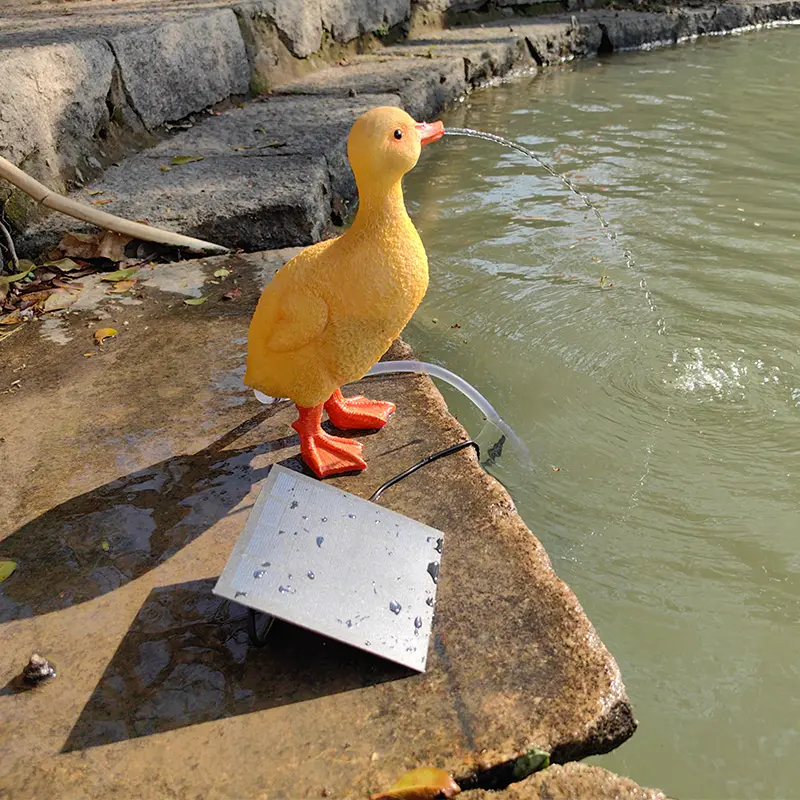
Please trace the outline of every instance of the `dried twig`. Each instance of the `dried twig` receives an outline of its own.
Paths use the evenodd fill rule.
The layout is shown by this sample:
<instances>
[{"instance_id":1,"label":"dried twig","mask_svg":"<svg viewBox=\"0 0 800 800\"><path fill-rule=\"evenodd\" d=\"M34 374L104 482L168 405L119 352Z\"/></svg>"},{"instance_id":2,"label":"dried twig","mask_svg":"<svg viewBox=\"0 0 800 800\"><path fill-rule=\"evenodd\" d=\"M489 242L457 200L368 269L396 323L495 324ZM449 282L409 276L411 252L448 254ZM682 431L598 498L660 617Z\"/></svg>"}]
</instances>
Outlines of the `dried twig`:
<instances>
[{"instance_id":1,"label":"dried twig","mask_svg":"<svg viewBox=\"0 0 800 800\"><path fill-rule=\"evenodd\" d=\"M6 180L42 205L77 219L85 221L105 229L138 239L186 249L195 252L210 254L228 253L229 249L219 245L128 220L104 212L53 192L0 156L0 177Z\"/></svg>"},{"instance_id":2,"label":"dried twig","mask_svg":"<svg viewBox=\"0 0 800 800\"><path fill-rule=\"evenodd\" d=\"M18 270L19 262L15 249L14 243L10 233L6 227L0 221L0 232L2 232L4 236L11 261L15 270ZM2 259L0 256L0 269L2 269L3 265Z\"/></svg>"}]
</instances>

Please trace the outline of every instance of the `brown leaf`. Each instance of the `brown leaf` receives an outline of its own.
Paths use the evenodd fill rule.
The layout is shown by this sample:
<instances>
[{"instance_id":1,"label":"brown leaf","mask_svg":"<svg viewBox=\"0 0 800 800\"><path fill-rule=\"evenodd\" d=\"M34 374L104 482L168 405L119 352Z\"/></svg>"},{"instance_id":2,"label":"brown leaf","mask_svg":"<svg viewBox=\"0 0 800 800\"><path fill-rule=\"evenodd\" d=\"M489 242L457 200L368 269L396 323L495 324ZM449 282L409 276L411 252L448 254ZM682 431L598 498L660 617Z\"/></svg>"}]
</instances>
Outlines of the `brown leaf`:
<instances>
[{"instance_id":1,"label":"brown leaf","mask_svg":"<svg viewBox=\"0 0 800 800\"><path fill-rule=\"evenodd\" d=\"M44 302L42 307L45 312L50 312L66 308L73 304L78 299L78 294L67 291L63 289L57 289L51 293Z\"/></svg>"},{"instance_id":2,"label":"brown leaf","mask_svg":"<svg viewBox=\"0 0 800 800\"><path fill-rule=\"evenodd\" d=\"M108 282L116 282L129 279L138 273L138 267L133 267L131 268L122 269L109 273L103 274L100 278L101 281Z\"/></svg>"},{"instance_id":3,"label":"brown leaf","mask_svg":"<svg viewBox=\"0 0 800 800\"><path fill-rule=\"evenodd\" d=\"M222 295L223 300L235 301L239 299L240 295L240 290L238 286L230 291L227 292Z\"/></svg>"},{"instance_id":4,"label":"brown leaf","mask_svg":"<svg viewBox=\"0 0 800 800\"><path fill-rule=\"evenodd\" d=\"M386 792L372 795L371 800L434 800L439 797L451 798L460 793L460 789L449 773L439 769L424 767L408 772L401 778Z\"/></svg>"},{"instance_id":5,"label":"brown leaf","mask_svg":"<svg viewBox=\"0 0 800 800\"><path fill-rule=\"evenodd\" d=\"M113 202L113 199L109 198L104 198L106 199L98 199L90 201L92 205L96 205L97 206L101 205L105 205Z\"/></svg>"},{"instance_id":6,"label":"brown leaf","mask_svg":"<svg viewBox=\"0 0 800 800\"><path fill-rule=\"evenodd\" d=\"M103 328L96 331L94 335L95 340L98 345L102 345L105 339L117 336L118 335L118 331L112 328Z\"/></svg>"},{"instance_id":7,"label":"brown leaf","mask_svg":"<svg viewBox=\"0 0 800 800\"><path fill-rule=\"evenodd\" d=\"M125 258L124 249L133 238L111 231L106 231L102 235L98 244L97 253L99 257L103 257L116 263L121 261Z\"/></svg>"},{"instance_id":8,"label":"brown leaf","mask_svg":"<svg viewBox=\"0 0 800 800\"><path fill-rule=\"evenodd\" d=\"M59 248L65 256L76 258L91 258L95 257L98 241L98 236L94 234L74 233L66 233L62 238L59 244Z\"/></svg>"},{"instance_id":9,"label":"brown leaf","mask_svg":"<svg viewBox=\"0 0 800 800\"><path fill-rule=\"evenodd\" d=\"M124 293L132 289L137 283L137 279L130 279L126 280L122 280L115 283L113 287L110 291L110 293Z\"/></svg>"},{"instance_id":10,"label":"brown leaf","mask_svg":"<svg viewBox=\"0 0 800 800\"><path fill-rule=\"evenodd\" d=\"M53 292L59 290L50 289L46 290L36 291L25 294L20 305L20 309L24 310L25 309L30 308L39 304L43 304Z\"/></svg>"},{"instance_id":11,"label":"brown leaf","mask_svg":"<svg viewBox=\"0 0 800 800\"><path fill-rule=\"evenodd\" d=\"M104 258L116 263L124 259L124 248L130 242L132 238L110 231L106 231L101 234L68 233L63 236L58 248L68 257L84 259Z\"/></svg>"},{"instance_id":12,"label":"brown leaf","mask_svg":"<svg viewBox=\"0 0 800 800\"><path fill-rule=\"evenodd\" d=\"M61 258L61 259L45 262L43 266L49 267L53 267L63 272L68 272L80 269L80 265L70 258Z\"/></svg>"},{"instance_id":13,"label":"brown leaf","mask_svg":"<svg viewBox=\"0 0 800 800\"><path fill-rule=\"evenodd\" d=\"M52 283L55 287L73 290L79 290L84 288L84 284L78 282L73 280L69 281L56 277L52 278Z\"/></svg>"},{"instance_id":14,"label":"brown leaf","mask_svg":"<svg viewBox=\"0 0 800 800\"><path fill-rule=\"evenodd\" d=\"M25 321L31 318L31 313L26 314L25 315L21 309L17 308L5 316L0 318L0 325L14 325Z\"/></svg>"}]
</instances>

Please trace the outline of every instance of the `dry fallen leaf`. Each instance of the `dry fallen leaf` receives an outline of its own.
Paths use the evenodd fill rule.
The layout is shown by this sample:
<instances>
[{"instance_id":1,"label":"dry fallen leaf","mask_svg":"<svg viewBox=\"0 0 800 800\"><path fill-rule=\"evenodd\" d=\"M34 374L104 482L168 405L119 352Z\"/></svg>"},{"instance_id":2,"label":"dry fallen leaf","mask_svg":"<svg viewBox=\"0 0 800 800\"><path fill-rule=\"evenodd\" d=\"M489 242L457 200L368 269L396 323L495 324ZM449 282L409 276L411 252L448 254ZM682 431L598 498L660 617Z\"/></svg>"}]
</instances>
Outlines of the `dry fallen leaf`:
<instances>
[{"instance_id":1,"label":"dry fallen leaf","mask_svg":"<svg viewBox=\"0 0 800 800\"><path fill-rule=\"evenodd\" d=\"M222 295L222 299L232 301L238 300L240 296L240 290L238 286L230 291L227 292Z\"/></svg>"},{"instance_id":2,"label":"dry fallen leaf","mask_svg":"<svg viewBox=\"0 0 800 800\"><path fill-rule=\"evenodd\" d=\"M105 205L113 202L113 199L109 198L104 198L106 199L100 199L92 200L91 203L93 205Z\"/></svg>"},{"instance_id":3,"label":"dry fallen leaf","mask_svg":"<svg viewBox=\"0 0 800 800\"><path fill-rule=\"evenodd\" d=\"M94 335L95 340L98 345L102 345L105 339L114 337L118 335L118 331L112 328L103 328L96 331Z\"/></svg>"},{"instance_id":4,"label":"dry fallen leaf","mask_svg":"<svg viewBox=\"0 0 800 800\"><path fill-rule=\"evenodd\" d=\"M42 307L45 312L50 312L60 310L70 306L78 299L78 292L74 293L63 289L56 289L46 298Z\"/></svg>"},{"instance_id":5,"label":"dry fallen leaf","mask_svg":"<svg viewBox=\"0 0 800 800\"><path fill-rule=\"evenodd\" d=\"M438 797L451 798L460 793L460 789L449 773L435 768L425 767L408 772L401 778L386 792L372 795L371 800L434 800Z\"/></svg>"},{"instance_id":6,"label":"dry fallen leaf","mask_svg":"<svg viewBox=\"0 0 800 800\"><path fill-rule=\"evenodd\" d=\"M59 249L65 256L82 259L105 258L116 263L123 260L125 246L130 242L132 238L110 231L100 234L68 233L63 236L59 244Z\"/></svg>"},{"instance_id":7,"label":"dry fallen leaf","mask_svg":"<svg viewBox=\"0 0 800 800\"><path fill-rule=\"evenodd\" d=\"M88 195L93 196L99 195L104 193L104 190L89 190L87 191Z\"/></svg>"},{"instance_id":8,"label":"dry fallen leaf","mask_svg":"<svg viewBox=\"0 0 800 800\"><path fill-rule=\"evenodd\" d=\"M206 301L208 297L199 297L195 298L189 298L184 300L185 305L191 305L193 306L200 305Z\"/></svg>"},{"instance_id":9,"label":"dry fallen leaf","mask_svg":"<svg viewBox=\"0 0 800 800\"><path fill-rule=\"evenodd\" d=\"M15 309L5 316L0 318L0 325L12 325L24 322L26 318L20 309Z\"/></svg>"},{"instance_id":10,"label":"dry fallen leaf","mask_svg":"<svg viewBox=\"0 0 800 800\"><path fill-rule=\"evenodd\" d=\"M192 156L188 155L182 155L180 156L175 156L171 159L170 164L172 166L177 166L199 161L204 160L204 156L200 155L196 155Z\"/></svg>"},{"instance_id":11,"label":"dry fallen leaf","mask_svg":"<svg viewBox=\"0 0 800 800\"><path fill-rule=\"evenodd\" d=\"M109 290L111 294L112 293L124 293L130 290L136 285L137 281L136 279L129 279L127 280L121 280L114 284L113 288Z\"/></svg>"},{"instance_id":12,"label":"dry fallen leaf","mask_svg":"<svg viewBox=\"0 0 800 800\"><path fill-rule=\"evenodd\" d=\"M556 472L560 472L561 468L556 466L552 466L552 471Z\"/></svg>"},{"instance_id":13,"label":"dry fallen leaf","mask_svg":"<svg viewBox=\"0 0 800 800\"><path fill-rule=\"evenodd\" d=\"M231 274L231 270L223 268L217 270L213 273L215 277L222 278L226 277Z\"/></svg>"},{"instance_id":14,"label":"dry fallen leaf","mask_svg":"<svg viewBox=\"0 0 800 800\"><path fill-rule=\"evenodd\" d=\"M112 261L116 263L124 259L124 250L128 243L132 241L132 237L127 236L111 231L106 231L101 236L98 244L97 253L98 256Z\"/></svg>"},{"instance_id":15,"label":"dry fallen leaf","mask_svg":"<svg viewBox=\"0 0 800 800\"><path fill-rule=\"evenodd\" d=\"M166 173L170 171L171 171L171 167L167 165L160 165L160 169L162 173Z\"/></svg>"},{"instance_id":16,"label":"dry fallen leaf","mask_svg":"<svg viewBox=\"0 0 800 800\"><path fill-rule=\"evenodd\" d=\"M75 233L65 233L58 245L59 250L66 256L77 258L93 258L96 250L98 240L97 236L93 234Z\"/></svg>"},{"instance_id":17,"label":"dry fallen leaf","mask_svg":"<svg viewBox=\"0 0 800 800\"><path fill-rule=\"evenodd\" d=\"M80 269L80 265L70 258L65 257L57 260L45 262L43 266L56 268L63 272L69 272L75 270Z\"/></svg>"},{"instance_id":18,"label":"dry fallen leaf","mask_svg":"<svg viewBox=\"0 0 800 800\"><path fill-rule=\"evenodd\" d=\"M107 273L101 276L100 280L108 282L116 282L129 279L138 272L138 268L134 267L134 268L121 269L113 272Z\"/></svg>"},{"instance_id":19,"label":"dry fallen leaf","mask_svg":"<svg viewBox=\"0 0 800 800\"><path fill-rule=\"evenodd\" d=\"M37 266L32 262L24 259L19 259L18 266L22 271L6 277L5 279L10 283L16 282L21 280L28 276Z\"/></svg>"},{"instance_id":20,"label":"dry fallen leaf","mask_svg":"<svg viewBox=\"0 0 800 800\"><path fill-rule=\"evenodd\" d=\"M11 576L17 568L17 564L15 562L8 560L0 561L0 582L2 582Z\"/></svg>"}]
</instances>

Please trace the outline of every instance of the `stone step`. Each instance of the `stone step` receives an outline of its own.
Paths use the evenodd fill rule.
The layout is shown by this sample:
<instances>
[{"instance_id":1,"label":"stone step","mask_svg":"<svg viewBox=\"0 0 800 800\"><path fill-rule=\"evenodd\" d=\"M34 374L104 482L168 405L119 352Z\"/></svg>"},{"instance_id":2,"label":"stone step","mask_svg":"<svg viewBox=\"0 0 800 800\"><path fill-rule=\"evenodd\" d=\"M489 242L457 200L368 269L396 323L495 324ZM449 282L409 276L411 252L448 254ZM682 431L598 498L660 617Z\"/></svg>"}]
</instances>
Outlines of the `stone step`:
<instances>
[{"instance_id":1,"label":"stone step","mask_svg":"<svg viewBox=\"0 0 800 800\"><path fill-rule=\"evenodd\" d=\"M129 157L72 196L88 201L112 199L104 209L120 216L146 220L155 225L249 251L315 242L344 216L355 189L344 155L347 131L358 114L377 104L401 105L418 119L429 119L480 83L516 68L552 64L567 58L632 47L800 15L800 5L793 0L759 3L728 3L716 10L703 9L666 13L591 11L570 16L515 18L479 26L417 32L415 37L371 55L355 56L283 85L270 96L224 112L198 118L191 129L164 139L150 149ZM54 72L60 63L106 70L98 86L85 79L61 127L74 132L52 158L79 167L87 162L81 150L81 131L109 124L94 112L107 106L152 143L154 125L245 89L247 75L255 75L253 64L268 51L256 34L263 7L258 5L247 14L248 58L230 55L217 35L231 9L213 10L214 32L196 14L180 24L193 30L190 51L206 38L218 55L169 60L161 53L169 36L160 28L150 34L135 31L109 45L84 41L74 63L52 53L38 66ZM24 255L34 256L57 241L63 231L83 228L64 217L51 217L27 228L18 245ZM5 129L26 130L26 115L14 91L15 103L3 101L9 86L0 87L0 143ZM59 139L45 129L53 122L37 98L28 144L37 151L40 138L56 146ZM204 160L167 169L175 155L202 155ZM0 144L0 154L9 151L24 168L26 148ZM299 29L293 47L305 53ZM157 63L158 81L145 67ZM35 68L27 78L32 87L38 80ZM68 75L62 90L69 94ZM263 147L274 141L282 146Z\"/></svg>"},{"instance_id":2,"label":"stone step","mask_svg":"<svg viewBox=\"0 0 800 800\"><path fill-rule=\"evenodd\" d=\"M87 203L109 200L102 209L120 216L249 251L307 244L320 240L332 225L341 222L357 192L346 155L346 139L353 121L366 110L381 105L405 106L416 119L427 119L467 91L463 62L460 58L361 57L286 86L281 92L198 120L190 129L175 134L151 148L131 156L70 196ZM65 230L88 231L90 226L55 214L29 227L19 242L19 250L32 256L56 244ZM173 165L173 158L192 157L200 160Z\"/></svg>"},{"instance_id":3,"label":"stone step","mask_svg":"<svg viewBox=\"0 0 800 800\"><path fill-rule=\"evenodd\" d=\"M346 158L346 138L353 121L367 109L380 105L399 105L397 95L368 95L354 98L273 97L209 117L153 147L128 158L70 196L88 203L107 200L102 209L118 216L147 222L154 226L197 235L234 249L252 250L309 244L320 240L334 217L355 194L355 185ZM20 243L22 251L37 252L56 244L64 230L88 230L90 226L53 214L27 232ZM199 159L185 163L174 163L189 158Z\"/></svg>"}]
</instances>

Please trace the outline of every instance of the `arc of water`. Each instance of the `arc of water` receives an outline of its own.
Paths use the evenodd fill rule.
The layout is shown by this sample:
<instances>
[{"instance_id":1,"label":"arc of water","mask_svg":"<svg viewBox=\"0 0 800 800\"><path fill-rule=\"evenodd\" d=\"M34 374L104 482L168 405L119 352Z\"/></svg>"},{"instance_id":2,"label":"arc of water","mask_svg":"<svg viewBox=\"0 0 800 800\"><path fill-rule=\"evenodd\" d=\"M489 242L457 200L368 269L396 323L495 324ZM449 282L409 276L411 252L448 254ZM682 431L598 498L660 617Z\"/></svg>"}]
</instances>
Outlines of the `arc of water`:
<instances>
[{"instance_id":1,"label":"arc of water","mask_svg":"<svg viewBox=\"0 0 800 800\"><path fill-rule=\"evenodd\" d=\"M623 259L628 270L638 278L640 287L644 293L650 311L657 314L657 307L647 284L646 279L637 269L634 257L630 249L620 243L617 236L601 212L586 194L579 189L570 178L559 173L533 151L515 142L496 135L467 128L445 128L445 135L463 136L491 141L518 152L532 159L548 173L562 183L572 193L579 198L586 207L596 218L609 242L622 253ZM658 317L658 332L660 336L666 332L665 321Z\"/></svg>"}]
</instances>

